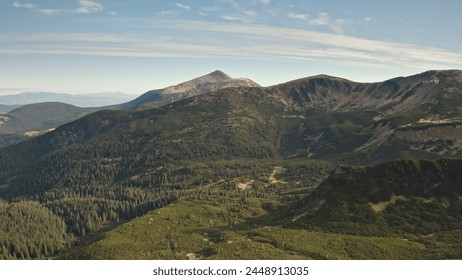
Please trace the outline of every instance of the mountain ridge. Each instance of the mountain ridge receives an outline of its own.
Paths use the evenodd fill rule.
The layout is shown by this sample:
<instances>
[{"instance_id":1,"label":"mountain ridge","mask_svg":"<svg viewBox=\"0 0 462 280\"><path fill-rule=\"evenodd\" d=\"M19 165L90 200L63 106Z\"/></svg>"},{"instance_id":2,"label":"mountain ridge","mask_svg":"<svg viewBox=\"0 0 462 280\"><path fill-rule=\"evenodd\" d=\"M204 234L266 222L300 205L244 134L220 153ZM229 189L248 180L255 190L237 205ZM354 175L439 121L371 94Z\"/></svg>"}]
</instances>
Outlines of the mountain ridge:
<instances>
[{"instance_id":1,"label":"mountain ridge","mask_svg":"<svg viewBox=\"0 0 462 280\"><path fill-rule=\"evenodd\" d=\"M0 104L22 106L36 103L55 102L65 103L71 105L79 107L99 107L113 105L122 102L127 101L133 97L133 95L126 94L117 92L118 93L101 93L79 94L73 94L49 92L24 92L14 95L0 95Z\"/></svg>"},{"instance_id":2,"label":"mountain ridge","mask_svg":"<svg viewBox=\"0 0 462 280\"><path fill-rule=\"evenodd\" d=\"M381 82L369 83L360 83L341 78L324 75L318 75L295 80L269 87L273 89L291 94L293 98L299 99L299 103L309 103L309 108L319 107L330 110L345 110L384 107L402 101L406 101L419 87L423 85L428 88L435 88L443 80L454 79L454 81L459 87L462 80L462 71L458 70L433 70L406 77L398 77ZM356 105L353 98L361 99ZM332 97L336 90L339 94ZM426 102L428 100L418 99L422 102ZM344 100L337 98L344 97ZM426 94L431 96L431 92ZM307 104L299 104L302 106Z\"/></svg>"}]
</instances>

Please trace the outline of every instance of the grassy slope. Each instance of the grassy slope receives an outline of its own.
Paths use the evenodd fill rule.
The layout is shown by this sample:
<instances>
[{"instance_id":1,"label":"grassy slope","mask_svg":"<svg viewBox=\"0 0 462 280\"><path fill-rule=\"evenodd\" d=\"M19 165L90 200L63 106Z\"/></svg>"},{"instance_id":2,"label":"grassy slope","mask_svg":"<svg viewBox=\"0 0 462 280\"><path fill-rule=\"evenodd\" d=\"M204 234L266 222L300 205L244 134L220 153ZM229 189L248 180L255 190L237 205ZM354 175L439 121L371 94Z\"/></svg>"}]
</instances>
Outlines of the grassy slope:
<instances>
[{"instance_id":1,"label":"grassy slope","mask_svg":"<svg viewBox=\"0 0 462 280\"><path fill-rule=\"evenodd\" d=\"M286 228L280 225L283 221L283 217L278 217L278 207L282 205L280 198L274 195L270 197L254 190L234 190L231 197L223 197L217 186L207 186L199 193L197 189L189 196L161 209L156 210L122 225L106 233L102 239L73 253L72 258L101 259L263 259L421 259L458 258L462 257L461 231L444 232L436 233L430 236L416 236L406 239L401 236L375 237L355 236Z\"/></svg>"}]
</instances>

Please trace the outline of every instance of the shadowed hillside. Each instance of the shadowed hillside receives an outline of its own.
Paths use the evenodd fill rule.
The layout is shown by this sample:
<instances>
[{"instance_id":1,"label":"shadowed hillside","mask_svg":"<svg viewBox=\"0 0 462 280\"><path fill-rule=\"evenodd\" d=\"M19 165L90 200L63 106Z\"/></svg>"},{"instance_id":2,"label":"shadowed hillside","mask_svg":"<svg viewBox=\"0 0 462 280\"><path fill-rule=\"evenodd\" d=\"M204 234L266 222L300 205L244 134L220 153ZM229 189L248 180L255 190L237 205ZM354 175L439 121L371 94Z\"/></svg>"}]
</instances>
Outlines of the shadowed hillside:
<instances>
[{"instance_id":1,"label":"shadowed hillside","mask_svg":"<svg viewBox=\"0 0 462 280\"><path fill-rule=\"evenodd\" d=\"M311 194L293 206L293 223L303 227L323 229L330 232L365 235L414 234L429 234L440 231L462 230L462 190L461 186L462 176L460 172L462 165L462 160L440 160L436 161L418 160L402 160L369 167L340 167L330 176Z\"/></svg>"}]
</instances>

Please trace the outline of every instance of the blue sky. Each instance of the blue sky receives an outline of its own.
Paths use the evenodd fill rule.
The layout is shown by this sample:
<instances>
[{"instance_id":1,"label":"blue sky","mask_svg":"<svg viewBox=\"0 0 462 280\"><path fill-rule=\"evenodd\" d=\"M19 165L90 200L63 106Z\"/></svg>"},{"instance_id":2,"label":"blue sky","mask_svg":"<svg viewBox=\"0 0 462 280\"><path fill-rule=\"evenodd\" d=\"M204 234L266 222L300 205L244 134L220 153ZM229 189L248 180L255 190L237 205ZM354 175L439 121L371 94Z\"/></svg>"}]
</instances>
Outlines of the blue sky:
<instances>
[{"instance_id":1,"label":"blue sky","mask_svg":"<svg viewBox=\"0 0 462 280\"><path fill-rule=\"evenodd\" d=\"M462 0L374 1L368 0L332 1L218 0L175 1L153 0L91 0L0 0L0 94L9 94L27 91L49 91L73 93L118 92L140 94L148 90L178 83L219 69L234 77L247 77L263 85L271 85L294 79L323 73L358 81L379 81L398 76L410 75L432 69L462 69Z\"/></svg>"}]
</instances>

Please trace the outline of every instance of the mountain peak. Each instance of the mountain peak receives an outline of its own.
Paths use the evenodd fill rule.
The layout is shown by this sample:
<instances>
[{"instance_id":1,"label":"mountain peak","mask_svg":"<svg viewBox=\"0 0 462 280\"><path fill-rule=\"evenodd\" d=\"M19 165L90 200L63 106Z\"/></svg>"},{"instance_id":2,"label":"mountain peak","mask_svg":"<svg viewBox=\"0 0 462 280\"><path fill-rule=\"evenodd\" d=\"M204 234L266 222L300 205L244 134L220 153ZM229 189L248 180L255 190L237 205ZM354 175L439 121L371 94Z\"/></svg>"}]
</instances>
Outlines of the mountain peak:
<instances>
[{"instance_id":1,"label":"mountain peak","mask_svg":"<svg viewBox=\"0 0 462 280\"><path fill-rule=\"evenodd\" d=\"M175 87L181 86L179 87L186 85L190 86L193 85L211 83L209 84L224 82L232 79L232 78L223 72L219 70L214 71L208 74L179 84Z\"/></svg>"},{"instance_id":2,"label":"mountain peak","mask_svg":"<svg viewBox=\"0 0 462 280\"><path fill-rule=\"evenodd\" d=\"M216 70L210 73L188 81L161 89L149 91L142 95L136 99L121 105L121 108L127 109L142 108L144 109L157 107L200 94L207 91L231 87L259 87L259 85L249 79L241 78L233 79L222 71Z\"/></svg>"},{"instance_id":3,"label":"mountain peak","mask_svg":"<svg viewBox=\"0 0 462 280\"><path fill-rule=\"evenodd\" d=\"M220 70L216 70L204 76L205 77L209 76L210 77L214 77L215 79L219 79L224 81L225 80L230 80L231 78L231 77L227 75L227 74Z\"/></svg>"}]
</instances>

